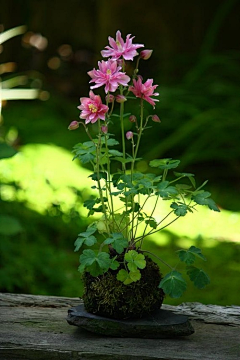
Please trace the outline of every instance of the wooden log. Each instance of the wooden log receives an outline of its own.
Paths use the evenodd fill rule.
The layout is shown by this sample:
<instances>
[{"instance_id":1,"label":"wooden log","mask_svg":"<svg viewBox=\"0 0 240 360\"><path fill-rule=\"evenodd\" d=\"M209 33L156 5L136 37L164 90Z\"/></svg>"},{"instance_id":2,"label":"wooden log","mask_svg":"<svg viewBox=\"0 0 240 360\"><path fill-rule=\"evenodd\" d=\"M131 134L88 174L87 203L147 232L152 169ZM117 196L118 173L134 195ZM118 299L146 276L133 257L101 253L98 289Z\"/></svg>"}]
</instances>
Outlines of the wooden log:
<instances>
[{"instance_id":1,"label":"wooden log","mask_svg":"<svg viewBox=\"0 0 240 360\"><path fill-rule=\"evenodd\" d=\"M153 359L164 360L240 360L240 307L236 306L222 307L224 306L205 305L198 303L185 303L176 307L164 304L163 308L181 314L188 315L195 330L194 334L188 337L172 339L148 339L126 338L113 338L96 335L73 326L69 326L66 320L68 309L80 304L81 300L77 298L71 298L47 296L40 296L0 293L0 318L1 322L0 335L0 360L49 360L53 359L70 360L128 360L132 359L143 360L149 360Z\"/></svg>"}]
</instances>

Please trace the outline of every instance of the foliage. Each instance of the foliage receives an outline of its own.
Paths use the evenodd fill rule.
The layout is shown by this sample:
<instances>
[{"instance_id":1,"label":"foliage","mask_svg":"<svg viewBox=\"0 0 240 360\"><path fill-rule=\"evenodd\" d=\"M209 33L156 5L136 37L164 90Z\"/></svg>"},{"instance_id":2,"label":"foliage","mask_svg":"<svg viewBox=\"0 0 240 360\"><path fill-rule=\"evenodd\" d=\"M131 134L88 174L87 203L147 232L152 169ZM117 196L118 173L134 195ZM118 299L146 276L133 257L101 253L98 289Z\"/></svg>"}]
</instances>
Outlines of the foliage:
<instances>
[{"instance_id":1,"label":"foliage","mask_svg":"<svg viewBox=\"0 0 240 360\"><path fill-rule=\"evenodd\" d=\"M168 158L151 160L148 166L154 170L149 173L143 173L136 170L136 165L141 159L138 155L142 137L149 127L149 122L161 122L156 114L146 115L144 111L145 101L155 107L157 85L153 85L153 79L148 79L144 84L138 68L141 59L145 60L142 52L137 59L136 67L132 75L131 85L127 86L131 79L125 72L125 60L132 60L137 54L129 34L125 44L118 30L116 37L116 42L112 39L110 43L113 48L107 47L108 51L103 50L102 54L111 53L112 58L105 61L99 62L99 70L93 70L88 73L95 84L91 89L105 85L106 99L106 106L102 102L101 97L90 90L89 97L80 98L80 118L86 122L74 121L69 125L69 130L76 130L81 124L85 129L90 141L74 145L74 159L79 159L82 163L91 165L93 172L90 177L94 183L92 189L96 191L96 196L86 201L84 205L89 211L88 216L101 213L102 217L99 221L92 223L84 233L80 233L75 243L75 250L81 250L79 272L88 272L95 277L99 276L111 269L120 269L117 273L117 279L127 285L141 280L141 270L146 266L143 244L146 237L164 229L172 223L189 213L193 213L198 205L206 205L210 209L218 212L219 208L211 197L210 193L204 190L206 180L200 186L196 185L194 174L175 172L181 161ZM209 278L203 270L192 265L197 257L205 261L200 249L192 246L187 250L180 250L179 259L186 264L186 273L197 288L202 288L209 283ZM171 270L160 282L159 287L173 298L180 297L186 289L186 282L179 271L168 265ZM125 113L125 103L133 101L139 101L140 109L139 114ZM121 133L121 145L115 138L112 125L116 117ZM161 202L170 201L169 210L165 215L159 218L158 213ZM129 120L136 128L126 132L125 121L130 114ZM93 138L89 126L92 122L97 128L97 136ZM154 206L149 214L145 210L147 203L153 199ZM91 248L95 244L99 247L97 252L92 249L82 249L83 244ZM132 144L130 154L126 151L126 140ZM117 256L112 256L113 252L124 255L121 262ZM121 56L121 66L117 66L117 61ZM119 115L115 110L119 102ZM112 170L117 162L117 172ZM139 235L139 230L143 225L143 230ZM141 43L136 47L144 47ZM106 251L102 249L107 245ZM135 96L131 96L131 91Z\"/></svg>"}]
</instances>

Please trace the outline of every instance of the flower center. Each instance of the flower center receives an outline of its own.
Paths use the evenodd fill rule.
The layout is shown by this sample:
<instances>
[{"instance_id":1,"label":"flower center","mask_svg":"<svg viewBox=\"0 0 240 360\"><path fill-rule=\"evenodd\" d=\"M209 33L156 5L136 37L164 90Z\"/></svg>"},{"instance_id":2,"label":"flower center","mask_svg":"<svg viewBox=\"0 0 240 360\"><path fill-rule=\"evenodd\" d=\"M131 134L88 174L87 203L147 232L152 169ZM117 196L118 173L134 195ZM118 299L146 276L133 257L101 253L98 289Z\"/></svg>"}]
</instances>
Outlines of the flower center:
<instances>
[{"instance_id":1,"label":"flower center","mask_svg":"<svg viewBox=\"0 0 240 360\"><path fill-rule=\"evenodd\" d=\"M107 75L111 75L111 70L109 69L107 69L106 73Z\"/></svg>"},{"instance_id":2,"label":"flower center","mask_svg":"<svg viewBox=\"0 0 240 360\"><path fill-rule=\"evenodd\" d=\"M89 104L88 106L89 110L93 113L96 113L98 109L97 110L97 106L93 104Z\"/></svg>"}]
</instances>

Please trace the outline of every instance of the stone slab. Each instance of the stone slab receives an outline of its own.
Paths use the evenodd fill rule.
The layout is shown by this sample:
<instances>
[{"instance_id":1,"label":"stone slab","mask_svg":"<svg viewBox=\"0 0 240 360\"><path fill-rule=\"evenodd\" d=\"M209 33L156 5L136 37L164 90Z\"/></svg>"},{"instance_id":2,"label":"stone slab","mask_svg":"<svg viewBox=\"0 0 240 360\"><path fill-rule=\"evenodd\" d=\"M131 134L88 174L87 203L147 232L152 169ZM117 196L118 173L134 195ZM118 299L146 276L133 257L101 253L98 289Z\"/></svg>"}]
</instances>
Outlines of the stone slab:
<instances>
[{"instance_id":1,"label":"stone slab","mask_svg":"<svg viewBox=\"0 0 240 360\"><path fill-rule=\"evenodd\" d=\"M83 304L68 310L68 314L67 321L70 325L74 325L91 332L102 335L115 337L150 338L172 338L182 336L188 336L194 333L194 330L187 316L176 314L169 310L160 309L153 314L138 320L116 320L91 314L86 311Z\"/></svg>"}]
</instances>

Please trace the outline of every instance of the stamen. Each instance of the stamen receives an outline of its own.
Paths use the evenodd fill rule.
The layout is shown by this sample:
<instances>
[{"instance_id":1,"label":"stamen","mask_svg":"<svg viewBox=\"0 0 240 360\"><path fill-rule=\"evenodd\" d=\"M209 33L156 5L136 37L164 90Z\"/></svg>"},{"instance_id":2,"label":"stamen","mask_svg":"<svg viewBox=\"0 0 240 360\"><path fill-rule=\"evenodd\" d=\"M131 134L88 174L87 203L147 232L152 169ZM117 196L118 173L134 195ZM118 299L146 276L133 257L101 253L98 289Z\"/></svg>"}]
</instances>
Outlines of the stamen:
<instances>
[{"instance_id":1,"label":"stamen","mask_svg":"<svg viewBox=\"0 0 240 360\"><path fill-rule=\"evenodd\" d=\"M94 104L89 104L88 106L89 110L93 113L96 113L98 109L97 108Z\"/></svg>"}]
</instances>

